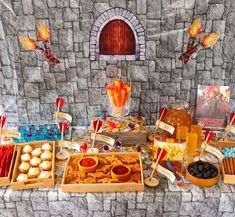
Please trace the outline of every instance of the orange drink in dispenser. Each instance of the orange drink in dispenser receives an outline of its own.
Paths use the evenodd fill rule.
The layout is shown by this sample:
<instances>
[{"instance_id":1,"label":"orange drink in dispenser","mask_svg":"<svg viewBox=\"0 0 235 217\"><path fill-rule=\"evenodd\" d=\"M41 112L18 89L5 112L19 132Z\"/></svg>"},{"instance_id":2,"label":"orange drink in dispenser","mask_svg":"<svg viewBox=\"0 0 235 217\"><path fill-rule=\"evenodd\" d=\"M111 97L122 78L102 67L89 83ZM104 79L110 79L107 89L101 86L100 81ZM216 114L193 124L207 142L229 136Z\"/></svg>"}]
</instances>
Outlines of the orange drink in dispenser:
<instances>
[{"instance_id":1,"label":"orange drink in dispenser","mask_svg":"<svg viewBox=\"0 0 235 217\"><path fill-rule=\"evenodd\" d=\"M176 130L176 139L179 141L188 139L187 138L187 136L189 131L187 126L178 126Z\"/></svg>"}]
</instances>

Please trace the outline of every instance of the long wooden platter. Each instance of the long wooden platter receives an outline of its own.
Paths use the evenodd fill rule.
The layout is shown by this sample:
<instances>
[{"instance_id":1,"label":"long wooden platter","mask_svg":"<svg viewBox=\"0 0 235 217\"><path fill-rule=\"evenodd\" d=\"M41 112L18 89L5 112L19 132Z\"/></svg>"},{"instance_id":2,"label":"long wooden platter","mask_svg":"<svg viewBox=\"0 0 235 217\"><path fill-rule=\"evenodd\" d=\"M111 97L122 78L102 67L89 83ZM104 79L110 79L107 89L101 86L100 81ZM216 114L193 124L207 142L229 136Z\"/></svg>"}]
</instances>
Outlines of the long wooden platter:
<instances>
[{"instance_id":1,"label":"long wooden platter","mask_svg":"<svg viewBox=\"0 0 235 217\"><path fill-rule=\"evenodd\" d=\"M138 153L126 153L128 152L119 153L113 152L115 153L110 153L82 154L76 154L70 155L70 156L66 164L63 177L61 188L63 192L117 192L140 191L144 191L144 184L143 171L141 155ZM66 181L66 176L68 167L73 159L83 156L96 156L100 157L105 156L110 156L112 155L125 156L129 155L138 156L140 160L141 176L141 183L108 183L80 184L66 184L65 179Z\"/></svg>"}]
</instances>

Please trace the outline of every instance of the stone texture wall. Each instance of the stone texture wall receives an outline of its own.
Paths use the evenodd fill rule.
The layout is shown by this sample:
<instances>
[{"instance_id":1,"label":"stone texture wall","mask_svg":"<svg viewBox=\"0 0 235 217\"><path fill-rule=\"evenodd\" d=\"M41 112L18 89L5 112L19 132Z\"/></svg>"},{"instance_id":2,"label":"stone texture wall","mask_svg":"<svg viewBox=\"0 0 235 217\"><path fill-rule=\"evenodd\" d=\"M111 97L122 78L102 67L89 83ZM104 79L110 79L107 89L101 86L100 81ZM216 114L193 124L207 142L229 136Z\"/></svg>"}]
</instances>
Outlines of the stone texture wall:
<instances>
[{"instance_id":1,"label":"stone texture wall","mask_svg":"<svg viewBox=\"0 0 235 217\"><path fill-rule=\"evenodd\" d=\"M196 186L192 186L191 190L185 191L173 185L165 179L161 179L160 184L157 188L146 188L144 192L128 192L106 193L64 193L60 190L58 185L50 188L18 191L12 191L11 188L0 188L0 216L3 217L112 217L116 216L125 217L194 217L198 216L203 217L235 217L235 190L234 185L225 185L221 182L215 186L207 188L200 188Z\"/></svg>"},{"instance_id":2,"label":"stone texture wall","mask_svg":"<svg viewBox=\"0 0 235 217\"><path fill-rule=\"evenodd\" d=\"M230 85L232 91L230 109L235 110L235 67L234 63L235 53L235 0L229 0L39 0L4 0L13 8L14 14L1 4L0 5L0 111L7 114L9 123L42 121L52 119L52 113L55 109L55 100L57 96L63 97L66 101L63 111L68 112L74 117L74 124L83 125L88 123L89 118L106 110L105 95L106 97L105 85L120 77L125 81L132 81L132 108L133 114L139 113L146 116L149 124L155 121L158 96L159 94L161 106L177 101L188 101L194 111L195 107L196 90L198 84L209 84ZM136 15L140 20L146 31L146 61L140 61L118 62L89 61L89 33L92 23L101 13L110 8L115 6L125 8ZM188 38L186 29L193 20L200 17L202 21L202 26L205 32L219 31L223 34L213 48L201 51L196 58L192 60L184 67L178 59L180 53L185 50ZM62 63L54 68L49 68L44 58L32 52L25 51L20 45L17 37L21 35L36 38L35 30L40 20L44 20L48 25L51 31L51 42L53 51Z\"/></svg>"}]
</instances>

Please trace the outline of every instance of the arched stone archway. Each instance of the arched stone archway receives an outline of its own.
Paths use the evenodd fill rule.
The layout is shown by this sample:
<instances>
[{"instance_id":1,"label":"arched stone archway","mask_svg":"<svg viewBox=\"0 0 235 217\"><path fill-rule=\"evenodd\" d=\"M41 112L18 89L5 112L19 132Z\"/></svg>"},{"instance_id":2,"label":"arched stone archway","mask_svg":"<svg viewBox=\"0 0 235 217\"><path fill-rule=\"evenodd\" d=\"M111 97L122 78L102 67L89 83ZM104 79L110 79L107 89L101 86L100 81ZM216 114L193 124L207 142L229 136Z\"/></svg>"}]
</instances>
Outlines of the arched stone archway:
<instances>
[{"instance_id":1,"label":"arched stone archway","mask_svg":"<svg viewBox=\"0 0 235 217\"><path fill-rule=\"evenodd\" d=\"M113 8L106 11L99 16L94 22L91 28L90 35L90 60L141 60L145 60L145 31L142 25L139 20L134 14L123 8L122 8L116 7L118 8ZM112 52L112 55L105 55L100 53L100 36L102 32L102 31L108 23L115 20L119 20L124 22L128 25L132 32L134 36L135 42L135 53L130 55L122 54L120 56L120 51L116 54ZM124 29L124 27L126 25L122 25ZM128 40L128 38L127 39L121 39L124 40ZM134 37L129 37L129 38L133 38Z\"/></svg>"}]
</instances>

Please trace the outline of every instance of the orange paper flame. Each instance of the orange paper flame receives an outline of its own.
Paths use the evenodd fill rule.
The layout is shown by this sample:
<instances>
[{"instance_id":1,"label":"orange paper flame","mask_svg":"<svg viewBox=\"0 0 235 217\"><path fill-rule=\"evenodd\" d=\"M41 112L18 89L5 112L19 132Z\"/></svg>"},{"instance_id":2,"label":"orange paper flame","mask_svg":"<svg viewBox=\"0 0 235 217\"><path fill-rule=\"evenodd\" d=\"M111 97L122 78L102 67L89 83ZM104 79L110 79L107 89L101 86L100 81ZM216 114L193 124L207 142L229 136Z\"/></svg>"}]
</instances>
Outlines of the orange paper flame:
<instances>
[{"instance_id":1,"label":"orange paper flame","mask_svg":"<svg viewBox=\"0 0 235 217\"><path fill-rule=\"evenodd\" d=\"M208 47L213 46L216 42L220 36L220 33L213 33L211 34L205 35L202 41L203 46Z\"/></svg>"},{"instance_id":2,"label":"orange paper flame","mask_svg":"<svg viewBox=\"0 0 235 217\"><path fill-rule=\"evenodd\" d=\"M36 47L36 43L33 39L25 37L19 36L19 39L24 49L29 50L34 50Z\"/></svg>"},{"instance_id":3,"label":"orange paper flame","mask_svg":"<svg viewBox=\"0 0 235 217\"><path fill-rule=\"evenodd\" d=\"M195 38L201 33L201 22L199 18L197 19L192 23L188 29L188 34L189 32L190 37Z\"/></svg>"},{"instance_id":4,"label":"orange paper flame","mask_svg":"<svg viewBox=\"0 0 235 217\"><path fill-rule=\"evenodd\" d=\"M44 22L40 22L39 24L38 31L38 37L43 40L46 41L48 41L50 37L50 32L48 28L46 26Z\"/></svg>"}]
</instances>

